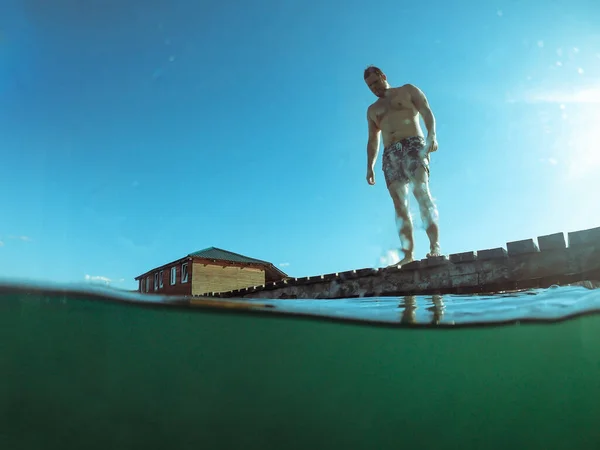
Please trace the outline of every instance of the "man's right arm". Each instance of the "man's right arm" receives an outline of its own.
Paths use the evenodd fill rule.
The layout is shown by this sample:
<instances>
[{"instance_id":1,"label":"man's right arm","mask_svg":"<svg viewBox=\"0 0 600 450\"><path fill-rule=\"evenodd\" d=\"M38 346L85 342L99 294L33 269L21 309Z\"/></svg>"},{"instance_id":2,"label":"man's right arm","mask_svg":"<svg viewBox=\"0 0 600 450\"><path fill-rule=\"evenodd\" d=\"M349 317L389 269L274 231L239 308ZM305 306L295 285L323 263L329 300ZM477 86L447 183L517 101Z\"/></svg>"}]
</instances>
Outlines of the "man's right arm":
<instances>
[{"instance_id":1,"label":"man's right arm","mask_svg":"<svg viewBox=\"0 0 600 450\"><path fill-rule=\"evenodd\" d=\"M380 131L375 122L371 119L369 111L367 112L368 128L367 159L367 170L374 170L375 163L377 159L378 154L380 145Z\"/></svg>"}]
</instances>

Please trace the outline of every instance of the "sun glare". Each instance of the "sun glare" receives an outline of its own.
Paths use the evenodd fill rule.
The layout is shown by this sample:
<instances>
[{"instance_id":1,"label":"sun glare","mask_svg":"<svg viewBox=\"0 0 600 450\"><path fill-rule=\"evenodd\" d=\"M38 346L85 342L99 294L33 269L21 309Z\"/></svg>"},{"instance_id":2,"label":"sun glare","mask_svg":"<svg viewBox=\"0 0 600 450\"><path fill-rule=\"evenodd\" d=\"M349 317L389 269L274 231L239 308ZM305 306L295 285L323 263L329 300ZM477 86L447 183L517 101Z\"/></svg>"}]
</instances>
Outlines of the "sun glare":
<instances>
[{"instance_id":1,"label":"sun glare","mask_svg":"<svg viewBox=\"0 0 600 450\"><path fill-rule=\"evenodd\" d=\"M536 104L545 104L550 107L544 111L542 118L545 132L554 134L555 144L559 151L556 155L550 155L545 161L554 165L561 164L565 169L564 173L569 180L587 178L600 172L600 85L592 86L573 86L554 89L543 89L527 92L524 97L525 102Z\"/></svg>"},{"instance_id":2,"label":"sun glare","mask_svg":"<svg viewBox=\"0 0 600 450\"><path fill-rule=\"evenodd\" d=\"M565 137L566 139L566 152L564 156L568 169L567 174L569 178L581 179L598 173L600 169L600 110L596 107L599 105L583 105L579 104L566 107L563 115L563 119L568 121Z\"/></svg>"}]
</instances>

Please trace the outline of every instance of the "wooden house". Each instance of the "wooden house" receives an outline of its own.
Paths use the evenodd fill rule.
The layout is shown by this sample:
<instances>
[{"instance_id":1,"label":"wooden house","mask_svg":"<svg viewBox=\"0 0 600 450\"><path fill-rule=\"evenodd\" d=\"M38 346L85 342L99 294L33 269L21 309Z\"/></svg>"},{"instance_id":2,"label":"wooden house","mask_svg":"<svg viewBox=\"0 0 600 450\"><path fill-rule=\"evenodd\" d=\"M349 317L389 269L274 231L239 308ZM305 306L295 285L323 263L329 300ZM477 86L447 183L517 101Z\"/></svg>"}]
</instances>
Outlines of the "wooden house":
<instances>
[{"instance_id":1,"label":"wooden house","mask_svg":"<svg viewBox=\"0 0 600 450\"><path fill-rule=\"evenodd\" d=\"M144 293L153 293L167 295L200 295L211 292L224 292L247 287L263 285L268 282L281 280L287 278L286 274L277 268L271 263L214 247L191 253L182 258L150 270L134 279L139 282L138 291Z\"/></svg>"}]
</instances>

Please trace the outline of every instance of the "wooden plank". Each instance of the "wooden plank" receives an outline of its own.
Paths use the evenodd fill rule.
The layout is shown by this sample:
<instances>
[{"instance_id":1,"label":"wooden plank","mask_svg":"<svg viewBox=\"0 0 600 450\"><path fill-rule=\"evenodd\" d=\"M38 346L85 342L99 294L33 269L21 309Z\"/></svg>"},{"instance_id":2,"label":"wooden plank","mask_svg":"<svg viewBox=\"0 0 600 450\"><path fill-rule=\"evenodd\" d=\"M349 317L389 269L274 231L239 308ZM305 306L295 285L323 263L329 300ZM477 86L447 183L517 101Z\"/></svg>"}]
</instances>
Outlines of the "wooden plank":
<instances>
[{"instance_id":1,"label":"wooden plank","mask_svg":"<svg viewBox=\"0 0 600 450\"><path fill-rule=\"evenodd\" d=\"M488 284L496 284L505 282L510 280L509 275L508 268L506 264L506 258L499 256L493 259L488 259L482 260L478 257L478 265L477 269L478 279L478 286L482 286ZM497 255L501 255L499 251ZM478 254L481 257L480 251Z\"/></svg>"},{"instance_id":2,"label":"wooden plank","mask_svg":"<svg viewBox=\"0 0 600 450\"><path fill-rule=\"evenodd\" d=\"M421 261L421 266L424 267L434 267L447 264L450 262L448 256L444 255L440 255L442 256L429 257L422 260Z\"/></svg>"},{"instance_id":3,"label":"wooden plank","mask_svg":"<svg viewBox=\"0 0 600 450\"><path fill-rule=\"evenodd\" d=\"M396 269L384 272L378 279L379 287L379 291L382 293L398 294L416 289L416 278L415 278L417 271L413 270Z\"/></svg>"},{"instance_id":4,"label":"wooden plank","mask_svg":"<svg viewBox=\"0 0 600 450\"><path fill-rule=\"evenodd\" d=\"M453 267L449 264L440 264L427 270L415 271L414 278L415 289L411 289L411 292L422 290L428 290L426 291L451 288L452 284L451 270Z\"/></svg>"},{"instance_id":5,"label":"wooden plank","mask_svg":"<svg viewBox=\"0 0 600 450\"><path fill-rule=\"evenodd\" d=\"M471 262L476 260L477 258L477 252L475 251L469 251L471 252L467 252L452 254L449 257L450 261L455 264L463 262Z\"/></svg>"},{"instance_id":6,"label":"wooden plank","mask_svg":"<svg viewBox=\"0 0 600 450\"><path fill-rule=\"evenodd\" d=\"M566 274L582 273L594 271L600 268L600 245L578 245L571 247L571 246L567 249L567 253L569 262L569 272Z\"/></svg>"},{"instance_id":7,"label":"wooden plank","mask_svg":"<svg viewBox=\"0 0 600 450\"><path fill-rule=\"evenodd\" d=\"M555 250L560 250L566 248L566 244L565 240L564 233L561 232L548 235L540 236L538 238L539 248L541 252Z\"/></svg>"},{"instance_id":8,"label":"wooden plank","mask_svg":"<svg viewBox=\"0 0 600 450\"><path fill-rule=\"evenodd\" d=\"M509 258L508 263L508 268L510 275L510 279L516 281L546 277L554 276L560 274L569 273L571 269L567 249L559 249L555 250L548 250L538 253L523 254Z\"/></svg>"},{"instance_id":9,"label":"wooden plank","mask_svg":"<svg viewBox=\"0 0 600 450\"><path fill-rule=\"evenodd\" d=\"M451 276L451 283L453 288L474 287L479 285L479 279L477 273L466 273L464 274L459 274Z\"/></svg>"},{"instance_id":10,"label":"wooden plank","mask_svg":"<svg viewBox=\"0 0 600 450\"><path fill-rule=\"evenodd\" d=\"M321 277L324 281L328 281L337 279L338 277L338 273L332 273L330 274L326 274L321 276Z\"/></svg>"},{"instance_id":11,"label":"wooden plank","mask_svg":"<svg viewBox=\"0 0 600 450\"><path fill-rule=\"evenodd\" d=\"M468 262L462 262L458 264L454 264L452 268L451 277L452 287L459 287L478 286L479 282L478 271L481 263L475 260Z\"/></svg>"},{"instance_id":12,"label":"wooden plank","mask_svg":"<svg viewBox=\"0 0 600 450\"><path fill-rule=\"evenodd\" d=\"M345 280L357 278L358 276L356 272L356 270L351 270L349 271L341 272L338 274L338 278L341 280Z\"/></svg>"},{"instance_id":13,"label":"wooden plank","mask_svg":"<svg viewBox=\"0 0 600 450\"><path fill-rule=\"evenodd\" d=\"M503 290L527 287L546 286L553 282L557 283L572 282L582 276L600 273L600 227L568 234L568 248L563 233L557 233L524 240L508 242L506 249L500 247L415 261L400 268L390 267L383 269L366 268L334 274L321 275L296 279L288 279L286 283L273 283L271 292L253 290L246 295L285 298L332 298L383 295L405 295L423 292L480 292L498 289Z\"/></svg>"},{"instance_id":14,"label":"wooden plank","mask_svg":"<svg viewBox=\"0 0 600 450\"><path fill-rule=\"evenodd\" d=\"M538 244L532 239L527 239L525 240L513 241L507 243L507 252L509 257L525 254L539 252Z\"/></svg>"},{"instance_id":15,"label":"wooden plank","mask_svg":"<svg viewBox=\"0 0 600 450\"><path fill-rule=\"evenodd\" d=\"M401 266L402 271L403 270L413 270L420 269L422 265L421 261L420 260L416 260Z\"/></svg>"},{"instance_id":16,"label":"wooden plank","mask_svg":"<svg viewBox=\"0 0 600 450\"><path fill-rule=\"evenodd\" d=\"M502 259L507 257L507 251L501 247L496 248L481 250L477 251L477 259L483 261L483 260L498 259Z\"/></svg>"},{"instance_id":17,"label":"wooden plank","mask_svg":"<svg viewBox=\"0 0 600 450\"><path fill-rule=\"evenodd\" d=\"M591 245L600 245L600 227L595 228L573 232L568 232L568 247L575 247Z\"/></svg>"},{"instance_id":18,"label":"wooden plank","mask_svg":"<svg viewBox=\"0 0 600 450\"><path fill-rule=\"evenodd\" d=\"M356 273L359 277L370 276L376 275L379 271L379 269L373 268L366 268L357 270L356 269Z\"/></svg>"},{"instance_id":19,"label":"wooden plank","mask_svg":"<svg viewBox=\"0 0 600 450\"><path fill-rule=\"evenodd\" d=\"M358 281L354 280L340 280L334 284L334 282L330 283L329 288L329 292L330 298L347 298L355 296L358 289L359 288Z\"/></svg>"}]
</instances>

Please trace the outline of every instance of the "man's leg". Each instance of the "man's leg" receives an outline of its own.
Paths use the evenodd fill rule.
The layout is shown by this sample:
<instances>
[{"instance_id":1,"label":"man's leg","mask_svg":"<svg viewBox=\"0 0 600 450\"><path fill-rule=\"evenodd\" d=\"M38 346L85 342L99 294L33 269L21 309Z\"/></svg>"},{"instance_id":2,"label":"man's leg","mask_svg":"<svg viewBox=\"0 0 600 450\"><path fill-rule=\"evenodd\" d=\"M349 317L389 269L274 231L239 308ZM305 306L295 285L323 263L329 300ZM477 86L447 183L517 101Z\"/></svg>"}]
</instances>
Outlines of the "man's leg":
<instances>
[{"instance_id":1,"label":"man's leg","mask_svg":"<svg viewBox=\"0 0 600 450\"><path fill-rule=\"evenodd\" d=\"M394 203L396 223L401 245L401 249L404 254L403 259L398 263L392 266L403 265L413 261L413 228L412 219L408 207L408 183L401 181L395 181L389 185L388 189Z\"/></svg>"},{"instance_id":2,"label":"man's leg","mask_svg":"<svg viewBox=\"0 0 600 450\"><path fill-rule=\"evenodd\" d=\"M429 187L429 177L425 167L421 166L415 172L415 176L413 182L413 193L419 205L421 218L426 230L430 243L430 253L426 256L430 257L435 256L441 256L441 251L439 241L439 231L438 224L439 216L437 208L432 198Z\"/></svg>"}]
</instances>

